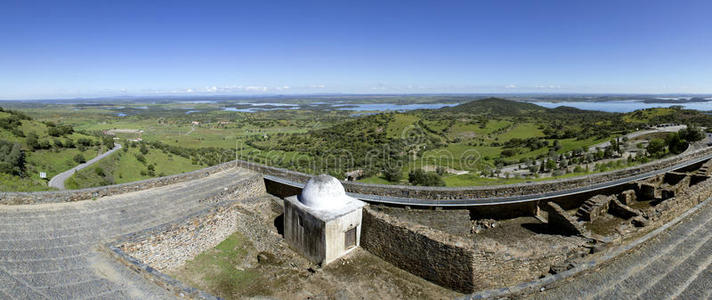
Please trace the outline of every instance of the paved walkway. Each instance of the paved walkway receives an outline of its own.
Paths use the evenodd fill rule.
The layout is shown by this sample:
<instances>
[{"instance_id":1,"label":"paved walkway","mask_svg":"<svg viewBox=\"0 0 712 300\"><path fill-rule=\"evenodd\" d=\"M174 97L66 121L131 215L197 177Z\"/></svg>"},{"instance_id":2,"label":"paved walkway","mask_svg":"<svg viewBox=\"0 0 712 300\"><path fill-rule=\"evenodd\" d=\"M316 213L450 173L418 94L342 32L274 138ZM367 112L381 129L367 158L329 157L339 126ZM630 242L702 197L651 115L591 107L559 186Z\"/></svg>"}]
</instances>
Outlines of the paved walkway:
<instances>
[{"instance_id":1,"label":"paved walkway","mask_svg":"<svg viewBox=\"0 0 712 300\"><path fill-rule=\"evenodd\" d=\"M70 177L77 171L81 170L95 163L122 148L121 144L115 144L114 148L106 152L99 155L88 161L70 169L59 174L53 177L49 182L48 186L63 190L65 189L64 182Z\"/></svg>"},{"instance_id":2,"label":"paved walkway","mask_svg":"<svg viewBox=\"0 0 712 300\"><path fill-rule=\"evenodd\" d=\"M535 295L531 298L542 299L712 299L712 204L708 204L697 212L673 227L625 255L618 258L598 269L576 277L572 281L561 286Z\"/></svg>"},{"instance_id":3,"label":"paved walkway","mask_svg":"<svg viewBox=\"0 0 712 300\"><path fill-rule=\"evenodd\" d=\"M178 219L186 215L206 208L209 204L198 202L224 191L226 187L237 184L240 180L255 174L243 169L229 169L205 178L142 191L107 197L94 201L90 200L70 203L0 206L0 299L89 299L93 298L114 299L165 299L173 296L97 250L96 246L120 235L138 231Z\"/></svg>"}]
</instances>

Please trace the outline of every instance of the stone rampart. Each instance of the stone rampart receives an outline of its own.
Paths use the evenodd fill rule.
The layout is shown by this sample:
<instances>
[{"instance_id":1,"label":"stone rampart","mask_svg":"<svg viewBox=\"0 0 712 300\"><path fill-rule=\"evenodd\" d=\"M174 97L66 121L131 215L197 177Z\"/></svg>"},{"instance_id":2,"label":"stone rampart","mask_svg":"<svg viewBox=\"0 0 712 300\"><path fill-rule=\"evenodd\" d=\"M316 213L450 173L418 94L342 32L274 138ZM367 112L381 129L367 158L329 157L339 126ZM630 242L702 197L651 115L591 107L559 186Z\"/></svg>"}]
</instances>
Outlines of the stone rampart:
<instances>
[{"instance_id":1,"label":"stone rampart","mask_svg":"<svg viewBox=\"0 0 712 300\"><path fill-rule=\"evenodd\" d=\"M469 199L537 194L561 191L612 181L642 174L673 166L681 162L701 158L712 154L712 148L707 148L697 151L619 170L571 178L516 184L492 186L454 187L431 187L369 184L354 182L342 182L347 192L358 194L375 195L390 197L427 199L440 200ZM238 160L236 165L256 172L284 179L298 183L305 183L311 176L307 174L276 167L272 167L256 163Z\"/></svg>"},{"instance_id":2,"label":"stone rampart","mask_svg":"<svg viewBox=\"0 0 712 300\"><path fill-rule=\"evenodd\" d=\"M203 178L215 173L231 168L237 167L234 161L186 173L185 173L122 184L74 190L36 192L0 192L0 205L38 204L43 203L69 202L96 199L106 196L114 195L137 191Z\"/></svg>"},{"instance_id":3,"label":"stone rampart","mask_svg":"<svg viewBox=\"0 0 712 300\"><path fill-rule=\"evenodd\" d=\"M214 247L236 231L237 213L233 205L223 205L188 216L181 221L156 227L124 237L118 244L118 248L127 254L162 272L169 271L179 267L202 252Z\"/></svg>"},{"instance_id":4,"label":"stone rampart","mask_svg":"<svg viewBox=\"0 0 712 300\"><path fill-rule=\"evenodd\" d=\"M503 287L516 283L535 279L548 272L551 266L561 264L578 251L583 239L578 237L569 237L550 241L545 243L549 247L512 247L490 238L475 237L470 239L454 235L418 224L407 222L367 206L363 213L363 228L361 246L371 253L406 271L453 290L468 293L478 290Z\"/></svg>"},{"instance_id":5,"label":"stone rampart","mask_svg":"<svg viewBox=\"0 0 712 300\"><path fill-rule=\"evenodd\" d=\"M475 290L475 276L473 268L475 262L472 250L472 242L465 239L440 232L421 225L406 223L388 215L366 207L363 212L363 222L361 244L363 248L402 269L443 286L462 292L471 292Z\"/></svg>"},{"instance_id":6,"label":"stone rampart","mask_svg":"<svg viewBox=\"0 0 712 300\"><path fill-rule=\"evenodd\" d=\"M354 182L342 182L347 192L359 194L374 195L391 197L443 200L486 198L547 193L577 188L624 178L641 174L672 166L682 161L700 158L712 154L712 147L681 155L625 169L579 177L537 182L494 186L452 187L428 187L369 184ZM0 192L0 205L32 204L43 203L68 202L95 199L102 197L147 189L202 178L227 168L240 167L255 171L265 175L269 175L299 183L306 183L311 175L280 168L272 167L245 161L237 160L231 162L190 172L169 176L122 184L77 190L65 191L31 192Z\"/></svg>"}]
</instances>

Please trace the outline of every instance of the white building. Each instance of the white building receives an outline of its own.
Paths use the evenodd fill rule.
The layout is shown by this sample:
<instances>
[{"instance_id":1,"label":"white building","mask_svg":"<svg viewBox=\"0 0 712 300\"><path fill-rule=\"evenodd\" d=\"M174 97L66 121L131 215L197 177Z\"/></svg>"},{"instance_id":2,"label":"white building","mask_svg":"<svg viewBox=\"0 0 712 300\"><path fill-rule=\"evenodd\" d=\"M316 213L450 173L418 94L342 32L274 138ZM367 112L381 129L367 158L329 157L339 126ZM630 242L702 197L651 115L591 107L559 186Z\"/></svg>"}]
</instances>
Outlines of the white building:
<instances>
[{"instance_id":1,"label":"white building","mask_svg":"<svg viewBox=\"0 0 712 300\"><path fill-rule=\"evenodd\" d=\"M359 246L360 242L362 215L362 209L366 204L360 200L347 196L341 183L334 177L326 175L320 175L310 179L302 191L300 195L286 198L284 202L284 237L292 248L314 262L325 265L339 258Z\"/></svg>"}]
</instances>

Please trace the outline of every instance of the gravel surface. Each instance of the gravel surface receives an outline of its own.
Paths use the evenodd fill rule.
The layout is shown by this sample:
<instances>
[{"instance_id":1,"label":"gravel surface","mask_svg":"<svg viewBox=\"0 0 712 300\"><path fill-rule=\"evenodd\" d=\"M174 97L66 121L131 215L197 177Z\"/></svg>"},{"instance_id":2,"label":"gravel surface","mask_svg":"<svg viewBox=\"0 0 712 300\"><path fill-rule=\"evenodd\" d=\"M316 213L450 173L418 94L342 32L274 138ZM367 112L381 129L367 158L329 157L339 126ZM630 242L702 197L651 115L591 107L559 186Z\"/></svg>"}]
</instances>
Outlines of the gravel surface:
<instances>
[{"instance_id":1,"label":"gravel surface","mask_svg":"<svg viewBox=\"0 0 712 300\"><path fill-rule=\"evenodd\" d=\"M695 299L712 299L712 205L708 204L699 211L641 246L595 270L576 277L572 281L550 290L532 296L538 299Z\"/></svg>"},{"instance_id":2,"label":"gravel surface","mask_svg":"<svg viewBox=\"0 0 712 300\"><path fill-rule=\"evenodd\" d=\"M226 187L237 184L255 174L243 169L231 169L200 179L147 190L80 202L47 204L0 206L0 299L88 299L92 298L131 299L173 298L173 296L97 250L97 245L123 234L134 232L175 220L185 215L206 208L209 204L199 202L222 192Z\"/></svg>"}]
</instances>

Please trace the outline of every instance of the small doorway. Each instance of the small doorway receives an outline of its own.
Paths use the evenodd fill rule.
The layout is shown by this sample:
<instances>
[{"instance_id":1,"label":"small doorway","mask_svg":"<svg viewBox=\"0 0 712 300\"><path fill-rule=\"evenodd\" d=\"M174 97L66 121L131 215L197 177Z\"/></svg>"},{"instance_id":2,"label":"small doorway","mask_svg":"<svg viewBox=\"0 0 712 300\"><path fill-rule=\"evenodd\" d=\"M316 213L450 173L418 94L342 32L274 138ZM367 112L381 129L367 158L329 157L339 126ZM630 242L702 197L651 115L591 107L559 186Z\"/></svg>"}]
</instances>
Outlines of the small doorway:
<instances>
[{"instance_id":1,"label":"small doorway","mask_svg":"<svg viewBox=\"0 0 712 300\"><path fill-rule=\"evenodd\" d=\"M345 232L345 249L349 249L356 246L356 231L357 227L355 227L350 229Z\"/></svg>"}]
</instances>

